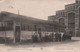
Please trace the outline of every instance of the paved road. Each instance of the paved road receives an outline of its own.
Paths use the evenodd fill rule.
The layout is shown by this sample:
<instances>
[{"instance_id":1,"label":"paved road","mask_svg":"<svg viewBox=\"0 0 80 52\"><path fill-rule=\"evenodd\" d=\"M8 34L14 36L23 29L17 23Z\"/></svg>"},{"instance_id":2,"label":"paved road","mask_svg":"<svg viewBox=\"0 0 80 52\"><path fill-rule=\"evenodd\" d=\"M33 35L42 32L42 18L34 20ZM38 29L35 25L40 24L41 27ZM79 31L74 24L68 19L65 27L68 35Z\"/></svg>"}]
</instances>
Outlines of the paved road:
<instances>
[{"instance_id":1,"label":"paved road","mask_svg":"<svg viewBox=\"0 0 80 52\"><path fill-rule=\"evenodd\" d=\"M80 41L71 41L73 42L69 41L70 42L67 41L65 42L53 42L39 43L27 44L21 45L23 44L13 46L12 44L11 46L9 45L0 44L0 52L24 52L22 51L27 52L80 52Z\"/></svg>"}]
</instances>

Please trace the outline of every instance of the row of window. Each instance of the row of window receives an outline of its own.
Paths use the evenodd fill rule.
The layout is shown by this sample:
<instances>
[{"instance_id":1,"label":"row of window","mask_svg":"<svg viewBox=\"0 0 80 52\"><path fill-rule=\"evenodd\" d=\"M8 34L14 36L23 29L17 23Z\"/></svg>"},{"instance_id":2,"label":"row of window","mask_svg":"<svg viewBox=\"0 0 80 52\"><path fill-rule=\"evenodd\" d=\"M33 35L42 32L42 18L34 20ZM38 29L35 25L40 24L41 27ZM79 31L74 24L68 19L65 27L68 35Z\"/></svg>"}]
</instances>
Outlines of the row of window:
<instances>
[{"instance_id":1,"label":"row of window","mask_svg":"<svg viewBox=\"0 0 80 52\"><path fill-rule=\"evenodd\" d=\"M35 31L39 29L37 25L21 25L21 30L24 31ZM52 31L54 29L51 27L41 27L41 30L44 31Z\"/></svg>"},{"instance_id":2,"label":"row of window","mask_svg":"<svg viewBox=\"0 0 80 52\"><path fill-rule=\"evenodd\" d=\"M64 32L66 30L63 28L54 28L54 32Z\"/></svg>"},{"instance_id":3,"label":"row of window","mask_svg":"<svg viewBox=\"0 0 80 52\"><path fill-rule=\"evenodd\" d=\"M76 0L76 3L79 4L80 4L80 0Z\"/></svg>"},{"instance_id":4,"label":"row of window","mask_svg":"<svg viewBox=\"0 0 80 52\"><path fill-rule=\"evenodd\" d=\"M37 25L33 25L34 24L30 25L30 24L27 24L27 25L21 24L21 31L36 31L39 30L39 28L41 29L41 31L48 31L49 32L53 31L54 30L57 31L58 28L56 29L53 28L53 26L50 26L50 25L44 25L41 27L40 25L38 26ZM13 30L13 24L12 23L7 23L7 26L5 27L4 25L0 26L0 31L10 31L10 30ZM39 27L40 26L40 27Z\"/></svg>"},{"instance_id":5,"label":"row of window","mask_svg":"<svg viewBox=\"0 0 80 52\"><path fill-rule=\"evenodd\" d=\"M7 27L0 27L0 31L8 31L13 30L13 27L11 26Z\"/></svg>"},{"instance_id":6,"label":"row of window","mask_svg":"<svg viewBox=\"0 0 80 52\"><path fill-rule=\"evenodd\" d=\"M21 25L21 30L23 31L27 31L25 30L31 31L36 29L36 26L30 25Z\"/></svg>"},{"instance_id":7,"label":"row of window","mask_svg":"<svg viewBox=\"0 0 80 52\"><path fill-rule=\"evenodd\" d=\"M0 27L6 27L8 25L6 24L0 24Z\"/></svg>"},{"instance_id":8,"label":"row of window","mask_svg":"<svg viewBox=\"0 0 80 52\"><path fill-rule=\"evenodd\" d=\"M57 12L56 15L59 16L63 16L61 17L66 16L65 12Z\"/></svg>"},{"instance_id":9,"label":"row of window","mask_svg":"<svg viewBox=\"0 0 80 52\"><path fill-rule=\"evenodd\" d=\"M52 21L56 18L53 16L49 16L48 19L50 21Z\"/></svg>"},{"instance_id":10,"label":"row of window","mask_svg":"<svg viewBox=\"0 0 80 52\"><path fill-rule=\"evenodd\" d=\"M10 23L0 23L0 31L11 30L13 30L13 23L9 22Z\"/></svg>"},{"instance_id":11,"label":"row of window","mask_svg":"<svg viewBox=\"0 0 80 52\"><path fill-rule=\"evenodd\" d=\"M72 6L66 6L66 10L75 10L75 6L74 5Z\"/></svg>"}]
</instances>

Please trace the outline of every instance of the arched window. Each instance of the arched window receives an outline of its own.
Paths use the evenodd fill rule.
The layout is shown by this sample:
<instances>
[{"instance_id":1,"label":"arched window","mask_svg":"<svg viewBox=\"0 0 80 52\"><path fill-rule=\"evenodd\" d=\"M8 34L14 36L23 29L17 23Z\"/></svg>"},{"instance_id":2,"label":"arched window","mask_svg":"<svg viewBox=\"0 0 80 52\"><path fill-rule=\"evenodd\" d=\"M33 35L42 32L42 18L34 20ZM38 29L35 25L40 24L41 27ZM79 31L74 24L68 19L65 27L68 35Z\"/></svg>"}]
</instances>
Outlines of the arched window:
<instances>
[{"instance_id":1,"label":"arched window","mask_svg":"<svg viewBox=\"0 0 80 52\"><path fill-rule=\"evenodd\" d=\"M79 4L79 0L76 0L76 3Z\"/></svg>"},{"instance_id":2,"label":"arched window","mask_svg":"<svg viewBox=\"0 0 80 52\"><path fill-rule=\"evenodd\" d=\"M59 23L64 24L65 24L64 19L65 18L60 18L59 21Z\"/></svg>"}]
</instances>

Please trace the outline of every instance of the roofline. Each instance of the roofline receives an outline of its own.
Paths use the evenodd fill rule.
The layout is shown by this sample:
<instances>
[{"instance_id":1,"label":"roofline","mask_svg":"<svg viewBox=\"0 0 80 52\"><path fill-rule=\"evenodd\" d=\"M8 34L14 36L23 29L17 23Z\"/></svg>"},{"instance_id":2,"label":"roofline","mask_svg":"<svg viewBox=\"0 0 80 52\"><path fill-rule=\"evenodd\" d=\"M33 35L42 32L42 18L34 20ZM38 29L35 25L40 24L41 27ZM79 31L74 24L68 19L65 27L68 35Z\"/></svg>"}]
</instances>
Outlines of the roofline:
<instances>
[{"instance_id":1,"label":"roofline","mask_svg":"<svg viewBox=\"0 0 80 52\"><path fill-rule=\"evenodd\" d=\"M49 15L51 16L47 16L50 17L56 17L56 15Z\"/></svg>"},{"instance_id":2,"label":"roofline","mask_svg":"<svg viewBox=\"0 0 80 52\"><path fill-rule=\"evenodd\" d=\"M42 24L49 24L56 25L65 26L57 22L53 21L53 22L46 20L38 19L26 16L16 14L8 12L1 12L4 13L8 13L8 16L10 14L20 16L22 17L20 17L22 21L22 18L24 20L25 19L27 23L27 19L29 22L38 23L42 23L40 24L44 23ZM23 20L23 22L24 22L24 21Z\"/></svg>"},{"instance_id":3,"label":"roofline","mask_svg":"<svg viewBox=\"0 0 80 52\"><path fill-rule=\"evenodd\" d=\"M65 8L64 10L59 10L55 12L66 12Z\"/></svg>"},{"instance_id":4,"label":"roofline","mask_svg":"<svg viewBox=\"0 0 80 52\"><path fill-rule=\"evenodd\" d=\"M71 4L64 5L66 6L75 5L77 3L73 3Z\"/></svg>"}]
</instances>

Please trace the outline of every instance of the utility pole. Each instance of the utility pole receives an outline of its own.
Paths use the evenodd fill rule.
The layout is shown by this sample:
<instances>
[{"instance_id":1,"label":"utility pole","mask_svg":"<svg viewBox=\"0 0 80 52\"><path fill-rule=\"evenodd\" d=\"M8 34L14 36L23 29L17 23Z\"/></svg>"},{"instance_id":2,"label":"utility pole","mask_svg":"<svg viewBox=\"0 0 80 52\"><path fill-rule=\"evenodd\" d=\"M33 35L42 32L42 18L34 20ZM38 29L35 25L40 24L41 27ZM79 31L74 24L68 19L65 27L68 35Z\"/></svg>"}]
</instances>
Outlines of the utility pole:
<instances>
[{"instance_id":1,"label":"utility pole","mask_svg":"<svg viewBox=\"0 0 80 52\"><path fill-rule=\"evenodd\" d=\"M5 44L6 42L6 23L4 21L5 27L4 25L5 31Z\"/></svg>"},{"instance_id":2,"label":"utility pole","mask_svg":"<svg viewBox=\"0 0 80 52\"><path fill-rule=\"evenodd\" d=\"M13 43L16 43L15 36L16 38L15 27L16 25L14 20L14 27L13 25L14 31L14 36ZM16 7L17 11L17 16L19 20L20 23L21 21L21 19L19 17L20 13L18 8ZM17 5L15 4L15 0L12 0L14 5L15 6ZM20 27L20 29L21 29L21 28Z\"/></svg>"}]
</instances>

